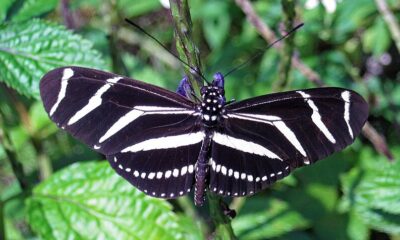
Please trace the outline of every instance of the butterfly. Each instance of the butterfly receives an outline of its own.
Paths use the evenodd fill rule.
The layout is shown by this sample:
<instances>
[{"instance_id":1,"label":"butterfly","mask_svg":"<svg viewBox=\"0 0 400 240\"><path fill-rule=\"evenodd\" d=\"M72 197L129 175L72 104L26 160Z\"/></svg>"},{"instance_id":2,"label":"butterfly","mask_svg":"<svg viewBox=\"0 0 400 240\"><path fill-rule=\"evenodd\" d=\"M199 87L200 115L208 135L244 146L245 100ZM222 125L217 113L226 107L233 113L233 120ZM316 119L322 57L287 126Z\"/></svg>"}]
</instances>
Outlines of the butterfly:
<instances>
[{"instance_id":1,"label":"butterfly","mask_svg":"<svg viewBox=\"0 0 400 240\"><path fill-rule=\"evenodd\" d=\"M177 198L194 190L194 203L201 206L205 201L204 196L207 190L219 195L235 197L252 195L266 188L278 180L283 178L296 168L314 163L319 160L350 145L355 139L368 117L368 105L362 97L352 90L330 87L299 90L269 94L240 101L226 101L224 89L224 76L220 73L215 74L212 82L201 88L201 99L194 101L185 96L182 85L177 93L149 84L111 73L88 68L69 66L55 69L46 74L40 81L40 93L45 109L56 124L99 153L104 154L115 171L134 186L146 194L158 198Z\"/></svg>"}]
</instances>

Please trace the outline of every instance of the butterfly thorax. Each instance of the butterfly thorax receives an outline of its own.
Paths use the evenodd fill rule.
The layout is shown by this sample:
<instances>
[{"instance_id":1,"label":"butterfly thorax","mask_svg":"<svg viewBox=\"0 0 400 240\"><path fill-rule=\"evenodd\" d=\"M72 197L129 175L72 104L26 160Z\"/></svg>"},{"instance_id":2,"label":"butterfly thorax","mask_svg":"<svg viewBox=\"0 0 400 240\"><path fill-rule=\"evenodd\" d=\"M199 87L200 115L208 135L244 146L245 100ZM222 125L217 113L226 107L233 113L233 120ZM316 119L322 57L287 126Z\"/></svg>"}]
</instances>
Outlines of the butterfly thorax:
<instances>
[{"instance_id":1,"label":"butterfly thorax","mask_svg":"<svg viewBox=\"0 0 400 240\"><path fill-rule=\"evenodd\" d=\"M201 115L203 123L207 126L216 126L220 119L225 104L225 100L223 84L223 75L217 72L214 76L214 81L208 86L203 87L201 90L202 98L202 102L200 107Z\"/></svg>"},{"instance_id":2,"label":"butterfly thorax","mask_svg":"<svg viewBox=\"0 0 400 240\"><path fill-rule=\"evenodd\" d=\"M215 126L219 121L224 102L223 96L221 93L221 89L217 87L213 86L208 86L203 92L202 96L201 111L201 115L203 123L208 126Z\"/></svg>"}]
</instances>

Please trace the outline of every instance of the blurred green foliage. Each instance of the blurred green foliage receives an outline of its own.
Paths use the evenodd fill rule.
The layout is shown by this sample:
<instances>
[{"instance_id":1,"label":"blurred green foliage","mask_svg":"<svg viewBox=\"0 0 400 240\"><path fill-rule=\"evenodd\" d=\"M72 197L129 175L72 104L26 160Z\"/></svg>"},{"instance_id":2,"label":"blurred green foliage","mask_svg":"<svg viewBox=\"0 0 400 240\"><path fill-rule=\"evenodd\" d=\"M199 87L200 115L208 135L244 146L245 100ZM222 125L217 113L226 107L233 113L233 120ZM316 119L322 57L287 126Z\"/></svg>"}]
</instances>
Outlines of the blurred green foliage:
<instances>
[{"instance_id":1,"label":"blurred green foliage","mask_svg":"<svg viewBox=\"0 0 400 240\"><path fill-rule=\"evenodd\" d=\"M169 202L144 196L116 175L100 156L58 129L48 118L38 97L39 80L44 73L58 66L83 65L126 74L133 78L174 90L183 74L182 65L162 48L124 22L124 18L130 18L174 51L175 42L170 13L158 0L121 0L111 1L89 0L62 1L67 7L55 0L1 0L0 8L0 238L13 239L33 239L38 237L45 239L203 239L212 233L206 208L198 208L193 215L193 206L174 200ZM296 21L306 23L296 34L294 41L294 54L318 74L326 85L351 88L363 95L370 104L370 122L385 138L395 160L391 162L377 153L370 142L361 135L351 147L311 166L296 170L291 176L255 196L232 201L232 205L237 207L238 215L231 223L238 239L400 239L400 123L400 62L399 51L384 18L378 10L374 0L344 1L324 1L300 0L295 2ZM202 57L205 75L210 78L215 71L226 72L265 48L267 44L260 36L234 1L190 0L194 38ZM225 87L227 98L243 99L271 92L273 84L278 80L281 55L277 49L272 48L250 64L228 76ZM281 1L251 1L261 19L279 35L283 25ZM312 83L296 69L292 69L284 89L315 87ZM387 0L389 8L400 23L400 1ZM87 158L98 160L86 162Z\"/></svg>"}]
</instances>

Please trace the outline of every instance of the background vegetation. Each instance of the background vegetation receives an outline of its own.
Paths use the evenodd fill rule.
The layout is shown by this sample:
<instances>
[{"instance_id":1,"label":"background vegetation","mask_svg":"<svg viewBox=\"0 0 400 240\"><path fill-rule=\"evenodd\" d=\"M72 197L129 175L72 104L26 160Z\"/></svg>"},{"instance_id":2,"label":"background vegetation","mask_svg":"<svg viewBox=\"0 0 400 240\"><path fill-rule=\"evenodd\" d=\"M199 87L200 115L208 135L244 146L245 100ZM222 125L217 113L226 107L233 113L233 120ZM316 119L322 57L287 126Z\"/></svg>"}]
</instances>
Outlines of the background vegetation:
<instances>
[{"instance_id":1,"label":"background vegetation","mask_svg":"<svg viewBox=\"0 0 400 240\"><path fill-rule=\"evenodd\" d=\"M239 239L400 239L400 124L400 28L400 2L395 0L322 1L312 0L228 1L190 0L193 42L198 46L203 71L209 79L215 71L226 72L265 48L275 35L279 36L296 23L304 22L305 26L295 34L295 38L287 39L266 52L245 67L231 74L226 80L226 98L243 99L276 91L304 88L326 85L350 88L362 94L370 105L370 119L362 134L352 146L312 166L296 170L292 175L252 198L225 199L239 214L231 222L234 233ZM174 90L184 73L181 63L153 41L125 23L124 18L131 19L149 32L175 52L174 22L169 9L165 8L159 0L69 0L1 0L0 6L0 239L156 239L202 239L210 236L224 238L223 232L215 231L207 207L193 208L191 197L170 201L165 201L145 196L116 175L103 158L57 128L49 119L43 109L38 93L38 83L42 75L56 66L81 65L111 71Z\"/></svg>"}]
</instances>

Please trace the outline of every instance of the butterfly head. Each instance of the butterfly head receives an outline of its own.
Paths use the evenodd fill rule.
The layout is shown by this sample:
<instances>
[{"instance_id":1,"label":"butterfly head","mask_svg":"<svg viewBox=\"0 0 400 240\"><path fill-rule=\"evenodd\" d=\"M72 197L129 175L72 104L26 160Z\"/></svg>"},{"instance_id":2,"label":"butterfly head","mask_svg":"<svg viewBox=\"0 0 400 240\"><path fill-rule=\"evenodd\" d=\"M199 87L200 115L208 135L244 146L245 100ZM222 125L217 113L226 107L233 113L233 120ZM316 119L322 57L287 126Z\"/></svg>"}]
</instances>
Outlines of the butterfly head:
<instances>
[{"instance_id":1,"label":"butterfly head","mask_svg":"<svg viewBox=\"0 0 400 240\"><path fill-rule=\"evenodd\" d=\"M224 76L220 73L215 73L213 82L210 85L202 87L201 92L202 97L201 110L202 119L204 123L208 126L214 126L218 123L225 104L224 87Z\"/></svg>"}]
</instances>

